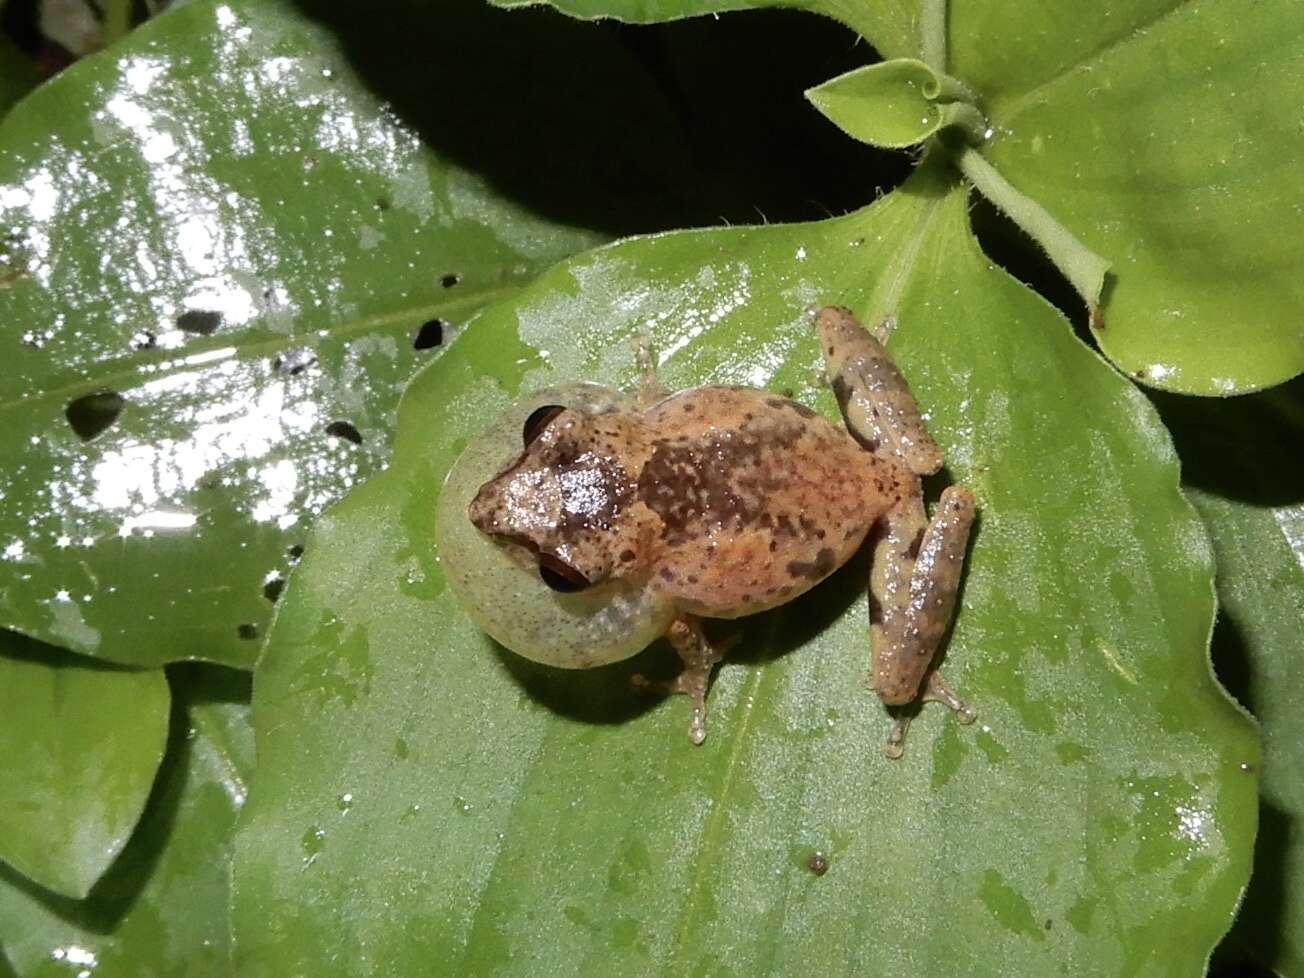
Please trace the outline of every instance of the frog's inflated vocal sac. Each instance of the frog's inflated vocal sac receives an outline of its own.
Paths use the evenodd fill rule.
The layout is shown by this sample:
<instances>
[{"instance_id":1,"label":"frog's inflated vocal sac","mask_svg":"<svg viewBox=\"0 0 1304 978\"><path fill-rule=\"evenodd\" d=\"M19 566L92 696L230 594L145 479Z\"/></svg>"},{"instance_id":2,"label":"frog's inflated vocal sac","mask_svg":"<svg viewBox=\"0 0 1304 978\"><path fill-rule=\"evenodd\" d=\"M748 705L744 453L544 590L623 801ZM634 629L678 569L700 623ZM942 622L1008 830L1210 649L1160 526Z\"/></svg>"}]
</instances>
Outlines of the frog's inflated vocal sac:
<instances>
[{"instance_id":1,"label":"frog's inflated vocal sac","mask_svg":"<svg viewBox=\"0 0 1304 978\"><path fill-rule=\"evenodd\" d=\"M974 508L973 494L956 485L945 489L931 521L924 508L919 477L939 470L943 456L926 431L918 407L880 339L866 331L846 308L826 307L815 318L826 369L850 433L792 400L755 388L707 386L666 394L646 366L643 388L636 399L591 384L545 392L517 405L498 429L516 441L508 455L469 451L457 462L441 501L441 548L452 585L481 627L518 654L559 667L582 668L626 658L664 634L683 660L683 671L669 688L692 698L691 740L704 741L709 676L724 651L706 638L699 619L741 617L781 605L813 587L849 559L872 533L873 548L869 603L872 662L869 685L888 705L907 704L918 697L945 702L966 722L974 715L929 666L950 621ZM499 553L503 580L467 555L468 532L444 524L469 520ZM886 752L900 757L908 718L896 718Z\"/></svg>"}]
</instances>

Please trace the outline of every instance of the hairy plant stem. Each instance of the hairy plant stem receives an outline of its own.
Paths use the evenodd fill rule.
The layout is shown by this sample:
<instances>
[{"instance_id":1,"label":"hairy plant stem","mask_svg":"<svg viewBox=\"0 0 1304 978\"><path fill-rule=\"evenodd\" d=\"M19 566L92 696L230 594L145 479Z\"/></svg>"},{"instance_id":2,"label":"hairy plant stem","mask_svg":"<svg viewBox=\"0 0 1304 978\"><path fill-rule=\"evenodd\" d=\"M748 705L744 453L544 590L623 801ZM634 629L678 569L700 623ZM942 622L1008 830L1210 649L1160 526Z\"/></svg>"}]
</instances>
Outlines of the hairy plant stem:
<instances>
[{"instance_id":1,"label":"hairy plant stem","mask_svg":"<svg viewBox=\"0 0 1304 978\"><path fill-rule=\"evenodd\" d=\"M1094 322L1098 315L1101 292L1109 262L1092 251L1063 226L1041 205L1015 188L976 150L965 145L955 156L958 167L975 188L994 204L1039 244L1058 269L1062 272L1085 302Z\"/></svg>"},{"instance_id":2,"label":"hairy plant stem","mask_svg":"<svg viewBox=\"0 0 1304 978\"><path fill-rule=\"evenodd\" d=\"M945 74L947 57L946 41L947 0L923 0L920 15L920 43L921 59L939 75Z\"/></svg>"}]
</instances>

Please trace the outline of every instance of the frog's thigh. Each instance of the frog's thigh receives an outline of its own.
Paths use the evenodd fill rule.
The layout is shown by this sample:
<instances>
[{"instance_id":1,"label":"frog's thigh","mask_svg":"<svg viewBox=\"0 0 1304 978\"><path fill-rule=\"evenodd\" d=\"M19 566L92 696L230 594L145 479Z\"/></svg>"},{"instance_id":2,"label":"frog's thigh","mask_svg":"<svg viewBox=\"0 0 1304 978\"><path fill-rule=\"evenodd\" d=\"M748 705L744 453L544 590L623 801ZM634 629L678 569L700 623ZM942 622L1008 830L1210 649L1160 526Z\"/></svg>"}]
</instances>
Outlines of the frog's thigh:
<instances>
[{"instance_id":1,"label":"frog's thigh","mask_svg":"<svg viewBox=\"0 0 1304 978\"><path fill-rule=\"evenodd\" d=\"M907 500L885 514L882 531L876 540L870 588L870 610L872 661L870 685L888 705L907 704L919 696L924 677L929 676L923 699L944 702L967 722L973 720L973 711L950 691L930 667L952 617L969 532L974 516L974 498L968 490L954 485L943 492L936 515L928 522L919 501ZM908 719L899 719L889 740L888 755L899 756Z\"/></svg>"},{"instance_id":2,"label":"frog's thigh","mask_svg":"<svg viewBox=\"0 0 1304 978\"><path fill-rule=\"evenodd\" d=\"M666 637L683 661L682 671L674 681L662 684L652 683L640 675L633 676L634 683L641 688L672 693L682 693L690 697L693 707L692 717L689 728L689 738L695 744L701 744L705 740L706 698L714 666L721 661L731 642L713 645L703 633L699 619L690 615L682 615L669 625Z\"/></svg>"},{"instance_id":3,"label":"frog's thigh","mask_svg":"<svg viewBox=\"0 0 1304 978\"><path fill-rule=\"evenodd\" d=\"M941 451L928 433L917 404L905 379L880 340L865 330L850 311L841 307L829 306L818 311L816 325L828 375L849 428L876 451L882 450L897 457L914 473L923 475L938 472L944 460Z\"/></svg>"}]
</instances>

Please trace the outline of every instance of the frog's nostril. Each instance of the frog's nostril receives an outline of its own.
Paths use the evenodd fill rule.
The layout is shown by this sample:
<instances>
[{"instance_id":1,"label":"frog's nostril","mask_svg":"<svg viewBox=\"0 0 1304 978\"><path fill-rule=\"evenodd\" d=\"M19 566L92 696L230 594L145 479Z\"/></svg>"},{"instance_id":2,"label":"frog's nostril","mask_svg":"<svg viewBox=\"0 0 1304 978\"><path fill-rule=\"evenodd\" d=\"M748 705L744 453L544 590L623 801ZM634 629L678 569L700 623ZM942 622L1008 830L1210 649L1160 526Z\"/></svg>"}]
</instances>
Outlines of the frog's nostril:
<instances>
[{"instance_id":1,"label":"frog's nostril","mask_svg":"<svg viewBox=\"0 0 1304 978\"><path fill-rule=\"evenodd\" d=\"M566 409L562 405L544 405L534 410L527 418L524 424L522 433L524 446L528 448L532 442L536 440L556 417Z\"/></svg>"}]
</instances>

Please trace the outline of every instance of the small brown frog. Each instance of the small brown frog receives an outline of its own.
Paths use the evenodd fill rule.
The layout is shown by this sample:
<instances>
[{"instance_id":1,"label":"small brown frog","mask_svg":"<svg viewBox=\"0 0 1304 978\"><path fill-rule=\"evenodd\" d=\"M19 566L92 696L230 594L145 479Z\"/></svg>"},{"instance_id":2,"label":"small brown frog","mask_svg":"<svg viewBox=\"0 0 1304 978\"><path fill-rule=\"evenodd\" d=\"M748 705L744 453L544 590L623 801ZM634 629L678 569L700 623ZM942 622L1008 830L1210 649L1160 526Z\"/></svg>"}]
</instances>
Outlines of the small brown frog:
<instances>
[{"instance_id":1,"label":"small brown frog","mask_svg":"<svg viewBox=\"0 0 1304 978\"><path fill-rule=\"evenodd\" d=\"M930 521L924 507L919 476L938 472L944 459L926 429L907 384L885 350L886 326L873 336L845 308L825 307L815 317L826 369L850 433L793 400L754 388L710 386L669 393L659 386L648 357L637 399L592 384L552 389L523 400L458 460L442 493L438 521L439 545L450 583L479 625L514 652L551 665L579 669L627 658L664 634L683 660L683 672L665 688L691 697L690 739L704 741L709 678L726 650L705 637L700 618L739 618L789 602L833 573L871 536L874 557L869 589L872 666L868 684L890 706L919 698L944 702L967 723L975 716L930 667L951 618L975 502L970 491L947 487ZM908 718L900 715L888 736L887 755L901 756ZM498 556L487 560L472 536L493 540Z\"/></svg>"}]
</instances>

